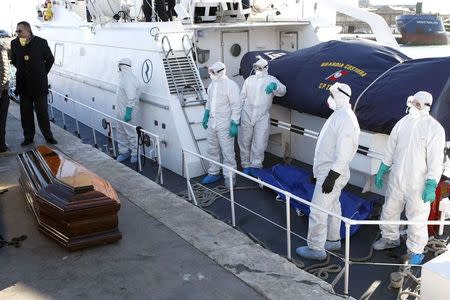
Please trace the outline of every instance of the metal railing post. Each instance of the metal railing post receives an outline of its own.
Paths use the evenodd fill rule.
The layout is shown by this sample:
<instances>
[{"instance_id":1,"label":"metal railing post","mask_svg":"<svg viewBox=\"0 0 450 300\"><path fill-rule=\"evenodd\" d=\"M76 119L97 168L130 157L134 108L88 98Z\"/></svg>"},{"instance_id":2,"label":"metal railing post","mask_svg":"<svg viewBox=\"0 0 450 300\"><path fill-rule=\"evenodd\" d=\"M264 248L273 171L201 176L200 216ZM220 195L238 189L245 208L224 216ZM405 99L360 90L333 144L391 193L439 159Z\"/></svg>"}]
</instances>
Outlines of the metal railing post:
<instances>
[{"instance_id":1,"label":"metal railing post","mask_svg":"<svg viewBox=\"0 0 450 300\"><path fill-rule=\"evenodd\" d=\"M142 168L141 153L141 148L139 144L139 140L138 138L137 147L137 154L138 166L139 172L142 172Z\"/></svg>"},{"instance_id":2,"label":"metal railing post","mask_svg":"<svg viewBox=\"0 0 450 300\"><path fill-rule=\"evenodd\" d=\"M61 111L62 114L63 128L65 131L67 128L65 120L65 115L63 111Z\"/></svg>"},{"instance_id":3,"label":"metal railing post","mask_svg":"<svg viewBox=\"0 0 450 300\"><path fill-rule=\"evenodd\" d=\"M235 215L235 211L234 192L234 183L233 176L232 178L233 173L230 169L228 172L229 180L229 186L231 205L231 210L232 222L232 226L235 227L236 225Z\"/></svg>"},{"instance_id":4,"label":"metal railing post","mask_svg":"<svg viewBox=\"0 0 450 300\"><path fill-rule=\"evenodd\" d=\"M112 143L113 153L114 157L117 157L117 153L116 148L114 134L114 128L112 126L112 122L110 122L111 135L111 139Z\"/></svg>"},{"instance_id":5,"label":"metal railing post","mask_svg":"<svg viewBox=\"0 0 450 300\"><path fill-rule=\"evenodd\" d=\"M190 182L190 178L188 165L187 160L186 152L183 149L183 158L185 170L186 182L187 180L188 194L189 200L194 202L195 205L198 206L198 204L194 193Z\"/></svg>"},{"instance_id":6,"label":"metal railing post","mask_svg":"<svg viewBox=\"0 0 450 300\"><path fill-rule=\"evenodd\" d=\"M344 293L345 295L349 295L349 275L350 255L350 224L347 222L345 222L345 266L344 285Z\"/></svg>"},{"instance_id":7,"label":"metal railing post","mask_svg":"<svg viewBox=\"0 0 450 300\"><path fill-rule=\"evenodd\" d=\"M50 122L51 120L54 124L55 122L53 107L53 103L51 103L50 105L49 103L50 109L50 113L51 117Z\"/></svg>"},{"instance_id":8,"label":"metal railing post","mask_svg":"<svg viewBox=\"0 0 450 300\"><path fill-rule=\"evenodd\" d=\"M158 171L160 174L160 184L163 185L163 178L162 167L161 160L162 162L161 156L160 143L160 139L158 135L156 138L157 143L157 147L158 163Z\"/></svg>"},{"instance_id":9,"label":"metal railing post","mask_svg":"<svg viewBox=\"0 0 450 300\"><path fill-rule=\"evenodd\" d=\"M81 138L80 131L80 129L78 119L78 110L76 108L77 106L75 102L73 101L72 101L74 108L74 115L76 116L74 116L76 124L76 131L78 138Z\"/></svg>"},{"instance_id":10,"label":"metal railing post","mask_svg":"<svg viewBox=\"0 0 450 300\"><path fill-rule=\"evenodd\" d=\"M92 115L90 113L91 119L91 125L94 141L94 147L97 148L98 148L98 144L96 134L96 130L94 124L95 126Z\"/></svg>"},{"instance_id":11,"label":"metal railing post","mask_svg":"<svg viewBox=\"0 0 450 300\"><path fill-rule=\"evenodd\" d=\"M291 249L291 228L290 209L290 195L286 193L287 194L284 194L286 201L286 223L287 251L287 255L288 259L291 259L292 258Z\"/></svg>"}]
</instances>

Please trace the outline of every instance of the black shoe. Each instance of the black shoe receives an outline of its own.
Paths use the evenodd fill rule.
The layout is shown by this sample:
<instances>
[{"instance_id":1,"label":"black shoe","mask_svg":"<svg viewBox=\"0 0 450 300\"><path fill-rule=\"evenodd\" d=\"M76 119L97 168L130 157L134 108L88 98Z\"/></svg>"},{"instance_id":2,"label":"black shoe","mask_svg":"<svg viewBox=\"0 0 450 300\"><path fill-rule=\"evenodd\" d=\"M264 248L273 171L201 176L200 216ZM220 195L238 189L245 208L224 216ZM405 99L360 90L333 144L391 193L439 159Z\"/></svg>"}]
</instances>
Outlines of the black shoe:
<instances>
[{"instance_id":1,"label":"black shoe","mask_svg":"<svg viewBox=\"0 0 450 300\"><path fill-rule=\"evenodd\" d=\"M21 144L21 146L26 146L32 144L33 144L33 139L25 139Z\"/></svg>"},{"instance_id":2,"label":"black shoe","mask_svg":"<svg viewBox=\"0 0 450 300\"><path fill-rule=\"evenodd\" d=\"M50 144L57 144L58 143L57 140L52 137L53 138L50 138L46 139L47 143Z\"/></svg>"}]
</instances>

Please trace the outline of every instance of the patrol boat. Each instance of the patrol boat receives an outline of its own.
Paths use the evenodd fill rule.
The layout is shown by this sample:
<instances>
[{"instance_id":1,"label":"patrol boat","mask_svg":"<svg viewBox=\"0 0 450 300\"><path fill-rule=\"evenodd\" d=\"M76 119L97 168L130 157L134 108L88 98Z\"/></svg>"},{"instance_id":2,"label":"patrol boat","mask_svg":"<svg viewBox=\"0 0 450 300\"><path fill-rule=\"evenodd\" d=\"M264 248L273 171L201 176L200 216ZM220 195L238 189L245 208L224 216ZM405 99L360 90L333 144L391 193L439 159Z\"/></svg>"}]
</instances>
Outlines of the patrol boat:
<instances>
[{"instance_id":1,"label":"patrol boat","mask_svg":"<svg viewBox=\"0 0 450 300\"><path fill-rule=\"evenodd\" d=\"M336 39L339 29L335 24L337 11L368 22L371 26L379 44L397 48L395 40L382 18L360 9L331 0L313 1L253 1L251 8L245 8L242 1L180 1L176 7L178 20L169 22L142 22L141 1L100 0L87 2L92 22L74 12L78 6L68 1L55 1L50 19L37 21L35 33L47 39L55 57L55 63L49 75L50 90L49 101L54 120L69 130L74 130L83 139L101 148L103 135L107 137L105 151L115 153L115 102L117 60L126 56L132 60L134 73L141 79L142 90L140 101L140 125L146 133L139 137L146 156L161 163L164 174L157 173L159 182L174 192L186 189L180 185L188 182L188 199L199 205L198 192L204 196L204 187L192 184L190 180L206 173L206 131L200 126L207 94L205 88L209 82L207 67L217 61L223 61L227 67L227 74L242 86L243 78L239 72L241 60L248 51L265 51L269 57L277 57L271 50L280 49L288 52L310 47L325 41ZM241 183L250 184L250 190L238 185L235 191L218 186L213 192L229 196L234 204L230 217L219 214L229 207L229 202L209 197L215 203L208 208L210 212L242 229L273 251L293 259L291 248L301 244L300 236L306 236L306 218L301 218L293 224L291 242L289 222L291 212L283 217L277 214L286 205L273 201L273 194L266 191L254 191L258 186L254 180L241 174ZM315 140L325 120L322 116L312 115L274 104L270 115L274 121L267 150L270 162L291 161L306 168L313 163ZM394 298L393 294L386 290L389 274L396 269L396 260L383 253L377 253L375 257L390 266L386 269L371 267L371 275L356 265L349 274L349 243L344 256L331 256L331 262L343 265L336 273L326 271L320 266L307 266L306 270L312 271L332 283L337 292L359 296L370 294L379 299ZM356 156L351 165L352 175L350 181L354 191L375 191L371 177L376 172L388 135L362 130L359 148L364 150ZM352 239L352 255L368 252L376 236L377 226L368 226L367 232L362 229ZM251 221L246 204L261 215L276 212L276 219L288 233L288 247L284 247L280 229L266 229L274 222ZM383 277L382 288L378 288L377 279ZM259 235L263 228L269 236ZM268 185L257 180L262 187ZM374 237L367 240L367 235Z\"/></svg>"}]
</instances>

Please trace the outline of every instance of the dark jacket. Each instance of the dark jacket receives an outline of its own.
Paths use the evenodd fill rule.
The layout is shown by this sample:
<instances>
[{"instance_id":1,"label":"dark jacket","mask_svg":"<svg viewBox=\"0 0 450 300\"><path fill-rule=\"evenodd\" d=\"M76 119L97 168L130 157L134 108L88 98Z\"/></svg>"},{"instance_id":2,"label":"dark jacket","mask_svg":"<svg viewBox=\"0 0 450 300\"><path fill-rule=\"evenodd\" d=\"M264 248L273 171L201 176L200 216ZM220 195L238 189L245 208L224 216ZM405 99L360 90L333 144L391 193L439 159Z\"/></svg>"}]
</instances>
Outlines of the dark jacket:
<instances>
[{"instance_id":1,"label":"dark jacket","mask_svg":"<svg viewBox=\"0 0 450 300\"><path fill-rule=\"evenodd\" d=\"M47 75L51 68L54 62L54 58L46 40L34 35L26 46L21 46L18 38L11 41L11 63L17 68L16 77L16 92L20 95L37 96L48 95L48 80Z\"/></svg>"}]
</instances>

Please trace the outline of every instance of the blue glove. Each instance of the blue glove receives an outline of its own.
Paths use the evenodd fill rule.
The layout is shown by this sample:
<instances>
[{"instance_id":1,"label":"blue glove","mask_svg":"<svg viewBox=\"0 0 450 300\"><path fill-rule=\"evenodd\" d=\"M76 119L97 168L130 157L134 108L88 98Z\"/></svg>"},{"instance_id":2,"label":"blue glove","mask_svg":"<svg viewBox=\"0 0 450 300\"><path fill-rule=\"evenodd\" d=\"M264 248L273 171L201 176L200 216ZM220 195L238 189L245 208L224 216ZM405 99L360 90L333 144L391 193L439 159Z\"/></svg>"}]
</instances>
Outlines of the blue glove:
<instances>
[{"instance_id":1,"label":"blue glove","mask_svg":"<svg viewBox=\"0 0 450 300\"><path fill-rule=\"evenodd\" d=\"M206 129L208 128L208 124L207 126L209 119L210 115L210 111L207 109L205 109L202 123L203 128Z\"/></svg>"},{"instance_id":2,"label":"blue glove","mask_svg":"<svg viewBox=\"0 0 450 300\"><path fill-rule=\"evenodd\" d=\"M427 179L425 183L425 188L422 195L422 199L424 203L428 202L432 203L435 199L435 195L437 186L437 182L435 180L431 179Z\"/></svg>"},{"instance_id":3,"label":"blue glove","mask_svg":"<svg viewBox=\"0 0 450 300\"><path fill-rule=\"evenodd\" d=\"M270 94L271 93L277 89L277 84L274 82L272 82L268 84L265 90L266 94Z\"/></svg>"},{"instance_id":4,"label":"blue glove","mask_svg":"<svg viewBox=\"0 0 450 300\"><path fill-rule=\"evenodd\" d=\"M127 122L131 121L132 116L131 118L133 108L131 107L126 107L126 112L124 117L124 121Z\"/></svg>"},{"instance_id":5,"label":"blue glove","mask_svg":"<svg viewBox=\"0 0 450 300\"><path fill-rule=\"evenodd\" d=\"M236 137L238 133L238 124L236 123L232 120L231 119L231 123L229 131L229 135L232 137Z\"/></svg>"},{"instance_id":6,"label":"blue glove","mask_svg":"<svg viewBox=\"0 0 450 300\"><path fill-rule=\"evenodd\" d=\"M383 176L388 172L389 168L390 167L386 165L382 162L381 162L380 166L375 178L375 185L377 189L382 189L384 183L383 180Z\"/></svg>"}]
</instances>

